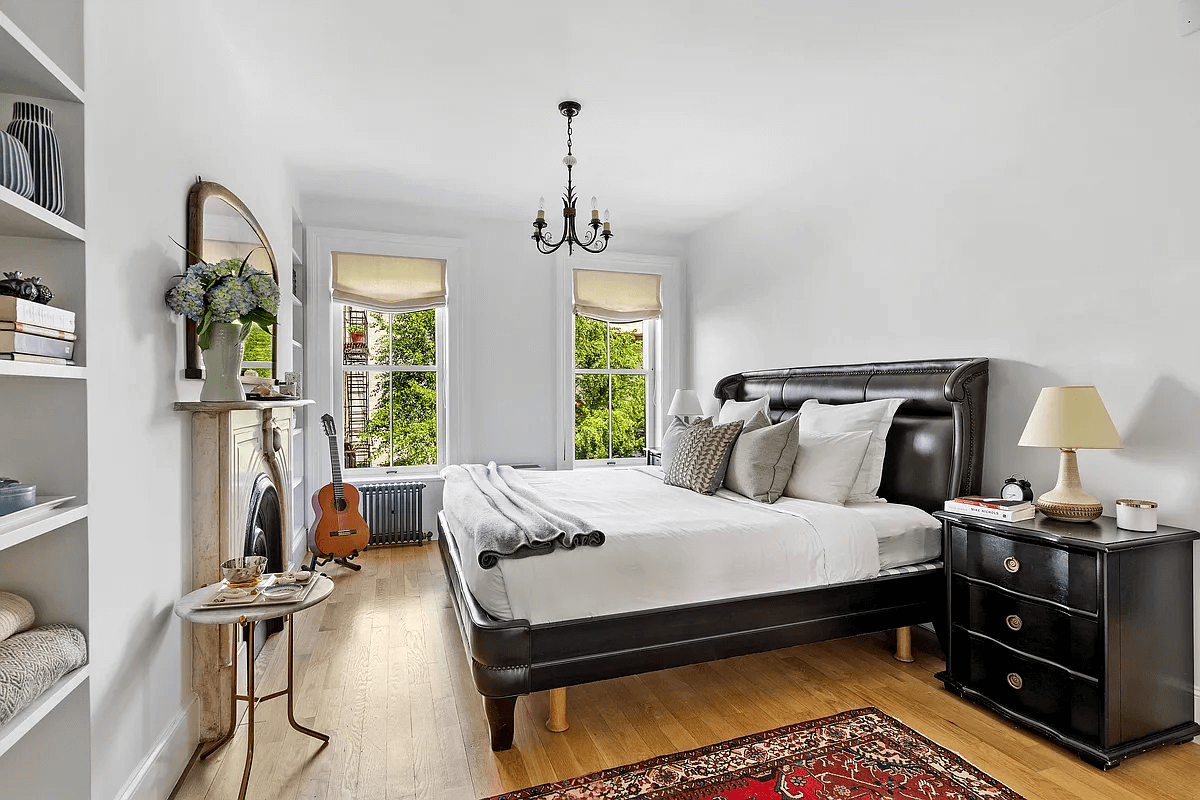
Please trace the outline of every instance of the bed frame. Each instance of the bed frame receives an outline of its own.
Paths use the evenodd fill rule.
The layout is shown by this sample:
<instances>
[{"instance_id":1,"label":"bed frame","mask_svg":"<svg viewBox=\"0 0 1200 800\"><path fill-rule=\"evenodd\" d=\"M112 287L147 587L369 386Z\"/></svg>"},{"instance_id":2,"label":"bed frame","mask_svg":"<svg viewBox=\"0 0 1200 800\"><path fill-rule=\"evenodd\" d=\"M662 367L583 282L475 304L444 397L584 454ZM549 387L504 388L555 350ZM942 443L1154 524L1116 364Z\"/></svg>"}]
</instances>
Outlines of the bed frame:
<instances>
[{"instance_id":1,"label":"bed frame","mask_svg":"<svg viewBox=\"0 0 1200 800\"><path fill-rule=\"evenodd\" d=\"M555 623L531 624L525 620L497 620L485 612L466 587L460 554L443 515L438 514L439 548L475 685L483 697L493 751L512 747L516 698L524 694L803 644L900 628L933 621L945 649L945 582L941 569L899 574L870 580ZM898 397L907 399L895 416L889 435L880 495L891 501L938 511L945 499L980 491L989 374L987 359L959 359L796 368L740 373L721 379L714 392L717 399L745 401L768 395L773 422L793 416L808 398L834 404ZM550 729L565 730L565 692L552 692L553 697Z\"/></svg>"}]
</instances>

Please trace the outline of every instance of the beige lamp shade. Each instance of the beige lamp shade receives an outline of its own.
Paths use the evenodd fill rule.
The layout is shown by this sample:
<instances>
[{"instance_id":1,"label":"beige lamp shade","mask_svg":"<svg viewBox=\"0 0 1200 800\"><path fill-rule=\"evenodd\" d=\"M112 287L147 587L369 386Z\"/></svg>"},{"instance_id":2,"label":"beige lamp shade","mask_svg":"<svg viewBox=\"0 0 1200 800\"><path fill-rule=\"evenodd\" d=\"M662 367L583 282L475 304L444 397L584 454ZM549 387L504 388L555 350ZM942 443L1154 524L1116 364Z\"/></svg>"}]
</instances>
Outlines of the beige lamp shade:
<instances>
[{"instance_id":1,"label":"beige lamp shade","mask_svg":"<svg viewBox=\"0 0 1200 800\"><path fill-rule=\"evenodd\" d=\"M693 389L678 389L674 394L667 413L671 416L699 416L703 414L703 409L697 394Z\"/></svg>"},{"instance_id":2,"label":"beige lamp shade","mask_svg":"<svg viewBox=\"0 0 1200 800\"><path fill-rule=\"evenodd\" d=\"M662 312L661 293L661 276L656 274L577 269L573 273L574 309L577 314L593 319L618 324L659 318Z\"/></svg>"},{"instance_id":3,"label":"beige lamp shade","mask_svg":"<svg viewBox=\"0 0 1200 800\"><path fill-rule=\"evenodd\" d=\"M1024 446L1075 449L1118 449L1122 447L1120 438L1095 386L1043 387L1018 444Z\"/></svg>"},{"instance_id":4,"label":"beige lamp shade","mask_svg":"<svg viewBox=\"0 0 1200 800\"><path fill-rule=\"evenodd\" d=\"M379 312L414 312L445 306L447 295L445 261L432 259L335 252L332 257L333 265L333 299L339 302Z\"/></svg>"}]
</instances>

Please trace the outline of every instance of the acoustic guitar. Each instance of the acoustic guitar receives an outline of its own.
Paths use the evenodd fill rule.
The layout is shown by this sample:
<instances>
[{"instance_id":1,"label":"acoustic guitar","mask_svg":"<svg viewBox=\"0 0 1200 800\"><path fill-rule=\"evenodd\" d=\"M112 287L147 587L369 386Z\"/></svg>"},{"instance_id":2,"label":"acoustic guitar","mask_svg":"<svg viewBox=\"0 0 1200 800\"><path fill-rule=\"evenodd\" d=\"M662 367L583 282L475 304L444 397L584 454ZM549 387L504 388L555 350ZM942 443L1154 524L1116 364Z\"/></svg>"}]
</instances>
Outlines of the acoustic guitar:
<instances>
[{"instance_id":1,"label":"acoustic guitar","mask_svg":"<svg viewBox=\"0 0 1200 800\"><path fill-rule=\"evenodd\" d=\"M356 569L358 565L348 564L345 559L356 557L367 546L370 534L367 524L359 511L359 494L356 486L344 484L342 479L336 429L332 415L326 413L321 419L329 443L332 471L332 481L315 492L312 498L316 519L310 533L310 546L314 554L314 565L318 557L327 561L334 560Z\"/></svg>"}]
</instances>

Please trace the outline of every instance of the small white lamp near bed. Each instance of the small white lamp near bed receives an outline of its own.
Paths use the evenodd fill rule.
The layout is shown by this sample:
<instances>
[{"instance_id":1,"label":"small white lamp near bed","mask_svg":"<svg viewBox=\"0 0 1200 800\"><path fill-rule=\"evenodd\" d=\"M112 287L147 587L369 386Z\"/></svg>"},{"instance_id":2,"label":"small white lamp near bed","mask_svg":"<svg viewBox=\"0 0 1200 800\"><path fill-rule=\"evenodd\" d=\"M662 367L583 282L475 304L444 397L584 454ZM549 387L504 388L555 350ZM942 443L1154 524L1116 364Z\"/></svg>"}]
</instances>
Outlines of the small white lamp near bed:
<instances>
[{"instance_id":1,"label":"small white lamp near bed","mask_svg":"<svg viewBox=\"0 0 1200 800\"><path fill-rule=\"evenodd\" d=\"M1043 387L1019 441L1019 446L1056 447L1060 449L1058 481L1054 489L1040 496L1036 502L1037 509L1052 519L1075 522L1089 522L1099 517L1103 510L1102 501L1082 490L1077 463L1076 449L1118 449L1122 447L1119 435L1097 391L1095 386Z\"/></svg>"},{"instance_id":2,"label":"small white lamp near bed","mask_svg":"<svg viewBox=\"0 0 1200 800\"><path fill-rule=\"evenodd\" d=\"M669 416L680 417L686 422L690 422L690 417L703 416L703 409L697 394L693 389L676 389L667 412Z\"/></svg>"}]
</instances>

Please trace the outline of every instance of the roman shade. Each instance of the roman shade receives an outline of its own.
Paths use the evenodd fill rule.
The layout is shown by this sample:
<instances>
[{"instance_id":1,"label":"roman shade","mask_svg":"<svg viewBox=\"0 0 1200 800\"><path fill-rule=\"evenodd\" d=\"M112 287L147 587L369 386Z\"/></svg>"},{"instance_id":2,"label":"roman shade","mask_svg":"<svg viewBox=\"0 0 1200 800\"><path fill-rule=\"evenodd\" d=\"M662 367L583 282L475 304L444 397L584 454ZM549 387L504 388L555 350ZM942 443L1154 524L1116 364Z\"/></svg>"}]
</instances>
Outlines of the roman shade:
<instances>
[{"instance_id":1,"label":"roman shade","mask_svg":"<svg viewBox=\"0 0 1200 800\"><path fill-rule=\"evenodd\" d=\"M575 313L589 318L612 323L626 323L659 318L662 312L661 295L661 276L656 274L577 269L573 271Z\"/></svg>"},{"instance_id":2,"label":"roman shade","mask_svg":"<svg viewBox=\"0 0 1200 800\"><path fill-rule=\"evenodd\" d=\"M333 300L374 311L399 313L428 310L446 305L446 266L444 261L435 259L372 255L335 252L333 256Z\"/></svg>"}]
</instances>

